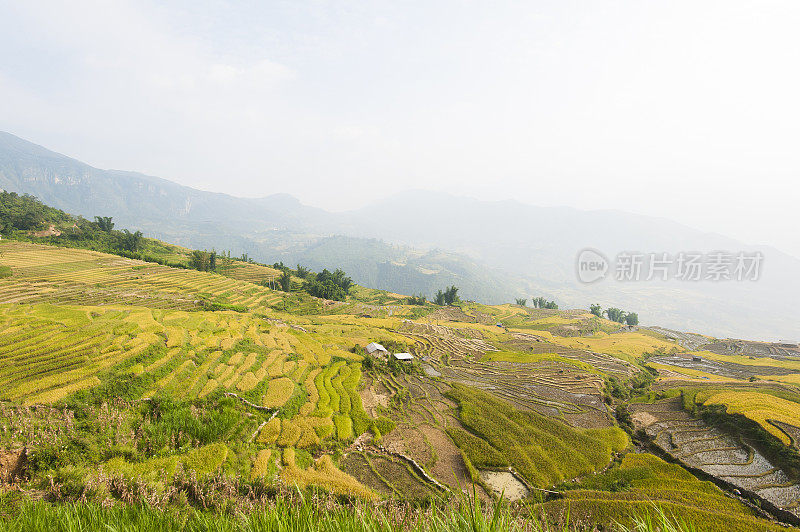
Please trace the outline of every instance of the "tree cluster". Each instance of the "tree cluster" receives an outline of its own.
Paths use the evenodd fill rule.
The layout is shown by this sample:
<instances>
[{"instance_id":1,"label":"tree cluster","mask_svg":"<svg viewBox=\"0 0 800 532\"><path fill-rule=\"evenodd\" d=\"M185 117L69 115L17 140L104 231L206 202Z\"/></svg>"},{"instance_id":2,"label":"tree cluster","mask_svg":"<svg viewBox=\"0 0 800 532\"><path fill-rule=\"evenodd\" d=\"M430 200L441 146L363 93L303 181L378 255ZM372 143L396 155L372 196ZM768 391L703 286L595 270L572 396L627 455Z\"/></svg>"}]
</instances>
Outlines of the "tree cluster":
<instances>
[{"instance_id":1,"label":"tree cluster","mask_svg":"<svg viewBox=\"0 0 800 532\"><path fill-rule=\"evenodd\" d=\"M352 279L346 275L343 270L337 269L333 272L323 268L323 271L313 276L309 274L303 287L310 295L321 298L339 301L344 301L350 289L353 285Z\"/></svg>"},{"instance_id":2,"label":"tree cluster","mask_svg":"<svg viewBox=\"0 0 800 532\"><path fill-rule=\"evenodd\" d=\"M301 279L305 279L308 278L311 273L312 273L311 270L305 267L298 264L295 271L296 275Z\"/></svg>"},{"instance_id":3,"label":"tree cluster","mask_svg":"<svg viewBox=\"0 0 800 532\"><path fill-rule=\"evenodd\" d=\"M43 237L54 243L75 247L79 247L120 254L129 255L141 252L146 240L141 231L115 230L112 217L97 216L93 222L81 217L74 217L60 210L45 205L32 196L2 191L0 195L0 233L9 236L17 232L16 237L29 238L31 232L45 229L51 225L58 230L58 234Z\"/></svg>"},{"instance_id":4,"label":"tree cluster","mask_svg":"<svg viewBox=\"0 0 800 532\"><path fill-rule=\"evenodd\" d=\"M609 320L617 322L617 323L626 324L630 326L638 325L639 322L637 313L628 312L615 307L607 308L604 312L600 304L592 304L590 307L590 312L596 316L601 317L605 314Z\"/></svg>"},{"instance_id":5,"label":"tree cluster","mask_svg":"<svg viewBox=\"0 0 800 532\"><path fill-rule=\"evenodd\" d=\"M98 225L99 229L105 232L111 232L113 229L115 224L112 220L112 217L104 216L95 216L95 223Z\"/></svg>"},{"instance_id":6,"label":"tree cluster","mask_svg":"<svg viewBox=\"0 0 800 532\"><path fill-rule=\"evenodd\" d=\"M434 299L435 304L443 306L446 305L452 305L459 301L458 292L459 288L453 285L443 291L441 289L437 291L437 293Z\"/></svg>"},{"instance_id":7,"label":"tree cluster","mask_svg":"<svg viewBox=\"0 0 800 532\"><path fill-rule=\"evenodd\" d=\"M416 305L423 306L427 303L427 299L426 296L422 295L414 295L407 298L407 303L410 305Z\"/></svg>"},{"instance_id":8,"label":"tree cluster","mask_svg":"<svg viewBox=\"0 0 800 532\"><path fill-rule=\"evenodd\" d=\"M189 266L193 269L204 272L215 271L217 266L217 253L214 251L203 251L195 250L190 254L189 261Z\"/></svg>"},{"instance_id":9,"label":"tree cluster","mask_svg":"<svg viewBox=\"0 0 800 532\"><path fill-rule=\"evenodd\" d=\"M144 243L144 238L141 231L131 232L125 228L122 232L117 232L118 245L121 250L132 252L137 252L141 250Z\"/></svg>"},{"instance_id":10,"label":"tree cluster","mask_svg":"<svg viewBox=\"0 0 800 532\"><path fill-rule=\"evenodd\" d=\"M559 309L558 305L553 301L549 301L543 297L536 297L531 299L531 303L534 308L547 309Z\"/></svg>"},{"instance_id":11,"label":"tree cluster","mask_svg":"<svg viewBox=\"0 0 800 532\"><path fill-rule=\"evenodd\" d=\"M291 282L291 273L288 268L284 269L281 275L278 279L278 283L282 291L286 292L290 292L292 287Z\"/></svg>"},{"instance_id":12,"label":"tree cluster","mask_svg":"<svg viewBox=\"0 0 800 532\"><path fill-rule=\"evenodd\" d=\"M59 225L73 222L72 217L60 210L44 205L33 196L1 191L0 196L0 232L5 235L11 234L14 230L27 231L39 230L49 223Z\"/></svg>"}]
</instances>

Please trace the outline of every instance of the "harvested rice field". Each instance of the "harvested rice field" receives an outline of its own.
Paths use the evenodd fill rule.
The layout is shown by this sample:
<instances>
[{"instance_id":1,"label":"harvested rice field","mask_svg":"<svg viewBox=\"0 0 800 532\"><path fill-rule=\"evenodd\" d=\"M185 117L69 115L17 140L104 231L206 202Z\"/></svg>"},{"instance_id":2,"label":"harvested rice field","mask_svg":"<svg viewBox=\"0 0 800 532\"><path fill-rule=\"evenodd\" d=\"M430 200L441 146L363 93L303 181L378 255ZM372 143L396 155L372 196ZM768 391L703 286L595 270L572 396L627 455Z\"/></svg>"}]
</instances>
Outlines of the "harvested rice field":
<instances>
[{"instance_id":1,"label":"harvested rice field","mask_svg":"<svg viewBox=\"0 0 800 532\"><path fill-rule=\"evenodd\" d=\"M632 405L633 419L637 427L643 429L652 440L655 445L681 463L691 468L695 468L740 490L750 492L781 510L796 516L800 515L800 483L792 481L786 472L777 467L749 442L743 440L735 434L728 433L709 425L701 419L693 418L684 410L680 399L672 399L649 404Z\"/></svg>"}]
</instances>

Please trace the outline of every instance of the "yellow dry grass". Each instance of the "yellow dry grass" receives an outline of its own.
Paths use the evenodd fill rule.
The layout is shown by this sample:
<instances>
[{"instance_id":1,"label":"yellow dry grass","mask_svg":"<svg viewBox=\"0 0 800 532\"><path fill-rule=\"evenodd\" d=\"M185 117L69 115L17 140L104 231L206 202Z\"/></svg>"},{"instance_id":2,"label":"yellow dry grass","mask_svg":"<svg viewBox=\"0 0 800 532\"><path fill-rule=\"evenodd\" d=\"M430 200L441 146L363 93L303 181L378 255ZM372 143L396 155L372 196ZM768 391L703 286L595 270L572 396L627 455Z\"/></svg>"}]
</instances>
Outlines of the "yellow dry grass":
<instances>
[{"instance_id":1,"label":"yellow dry grass","mask_svg":"<svg viewBox=\"0 0 800 532\"><path fill-rule=\"evenodd\" d=\"M286 377L279 378L270 380L263 401L263 406L274 408L283 406L293 393L295 388L295 382Z\"/></svg>"},{"instance_id":2,"label":"yellow dry grass","mask_svg":"<svg viewBox=\"0 0 800 532\"><path fill-rule=\"evenodd\" d=\"M60 400L75 392L95 386L100 384L100 380L95 375L79 381L32 396L25 401L25 404L52 403Z\"/></svg>"},{"instance_id":3,"label":"yellow dry grass","mask_svg":"<svg viewBox=\"0 0 800 532\"><path fill-rule=\"evenodd\" d=\"M324 455L317 460L313 466L305 470L299 468L295 463L295 449L286 447L283 452L283 459L284 467L280 477L289 485L296 484L301 488L311 485L320 487L334 493L368 499L373 499L377 497L375 493L360 483L356 479L337 468L329 455Z\"/></svg>"},{"instance_id":4,"label":"yellow dry grass","mask_svg":"<svg viewBox=\"0 0 800 532\"><path fill-rule=\"evenodd\" d=\"M668 371L677 373L688 379L695 380L722 382L741 382L741 380L721 376L689 368L684 368L665 364L661 364L653 362L648 362L648 365L658 370ZM669 376L664 378L669 381Z\"/></svg>"},{"instance_id":5,"label":"yellow dry grass","mask_svg":"<svg viewBox=\"0 0 800 532\"><path fill-rule=\"evenodd\" d=\"M293 446L297 443L301 436L303 431L299 423L294 419L290 420L284 420L281 424L281 432L276 443L282 447L288 447Z\"/></svg>"},{"instance_id":6,"label":"yellow dry grass","mask_svg":"<svg viewBox=\"0 0 800 532\"><path fill-rule=\"evenodd\" d=\"M215 390L219 385L218 381L214 379L209 379L206 383L203 388L198 395L201 399L206 396Z\"/></svg>"},{"instance_id":7,"label":"yellow dry grass","mask_svg":"<svg viewBox=\"0 0 800 532\"><path fill-rule=\"evenodd\" d=\"M760 376L758 377L765 380L769 380L786 383L800 385L800 374L790 374L788 375L768 375Z\"/></svg>"},{"instance_id":8,"label":"yellow dry grass","mask_svg":"<svg viewBox=\"0 0 800 532\"><path fill-rule=\"evenodd\" d=\"M678 345L636 332L629 332L610 334L600 332L590 337L568 337L550 336L550 341L566 347L576 348L608 354L633 362L645 354L661 350L669 353Z\"/></svg>"},{"instance_id":9,"label":"yellow dry grass","mask_svg":"<svg viewBox=\"0 0 800 532\"><path fill-rule=\"evenodd\" d=\"M261 449L258 453L255 459L250 475L250 479L253 480L267 475L269 470L270 460L272 453L271 449Z\"/></svg>"},{"instance_id":10,"label":"yellow dry grass","mask_svg":"<svg viewBox=\"0 0 800 532\"><path fill-rule=\"evenodd\" d=\"M258 442L265 445L274 445L281 431L281 419L276 417L269 421L261 430L257 438Z\"/></svg>"},{"instance_id":11,"label":"yellow dry grass","mask_svg":"<svg viewBox=\"0 0 800 532\"><path fill-rule=\"evenodd\" d=\"M766 430L788 445L792 444L790 438L782 431L770 423L769 420L774 420L800 427L800 404L771 395L758 392L738 391L721 391L708 394L699 393L696 399L700 400L705 399L704 404L709 405L717 404L725 406L728 412L741 414L752 420L757 422Z\"/></svg>"},{"instance_id":12,"label":"yellow dry grass","mask_svg":"<svg viewBox=\"0 0 800 532\"><path fill-rule=\"evenodd\" d=\"M246 372L236 386L239 391L243 392L247 392L252 390L258 385L259 381L256 377L252 372Z\"/></svg>"}]
</instances>

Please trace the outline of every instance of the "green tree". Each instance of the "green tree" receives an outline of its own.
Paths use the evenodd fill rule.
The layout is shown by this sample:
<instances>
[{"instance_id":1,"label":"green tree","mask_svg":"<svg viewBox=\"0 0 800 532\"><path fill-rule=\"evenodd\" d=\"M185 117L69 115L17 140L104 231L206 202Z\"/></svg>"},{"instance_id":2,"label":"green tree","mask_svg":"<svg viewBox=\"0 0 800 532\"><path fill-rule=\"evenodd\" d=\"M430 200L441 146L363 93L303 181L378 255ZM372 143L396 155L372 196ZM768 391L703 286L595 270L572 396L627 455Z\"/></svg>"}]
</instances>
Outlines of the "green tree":
<instances>
[{"instance_id":1,"label":"green tree","mask_svg":"<svg viewBox=\"0 0 800 532\"><path fill-rule=\"evenodd\" d=\"M625 318L626 314L623 310L613 307L605 310L605 313L609 320L614 321L620 323L624 323Z\"/></svg>"},{"instance_id":2,"label":"green tree","mask_svg":"<svg viewBox=\"0 0 800 532\"><path fill-rule=\"evenodd\" d=\"M133 233L126 229L119 234L119 247L124 250L132 252L138 252L140 249L144 241L143 235L141 231L137 231Z\"/></svg>"},{"instance_id":3,"label":"green tree","mask_svg":"<svg viewBox=\"0 0 800 532\"><path fill-rule=\"evenodd\" d=\"M346 276L345 272L340 269L336 269L333 273L331 277L332 281L343 290L346 294L352 286L353 282L351 278Z\"/></svg>"},{"instance_id":4,"label":"green tree","mask_svg":"<svg viewBox=\"0 0 800 532\"><path fill-rule=\"evenodd\" d=\"M446 297L444 292L440 289L435 296L434 300L435 304L442 306L446 305Z\"/></svg>"},{"instance_id":5,"label":"green tree","mask_svg":"<svg viewBox=\"0 0 800 532\"><path fill-rule=\"evenodd\" d=\"M638 317L637 313L629 313L625 315L625 320L627 324L627 325L632 326L638 325L639 323Z\"/></svg>"},{"instance_id":6,"label":"green tree","mask_svg":"<svg viewBox=\"0 0 800 532\"><path fill-rule=\"evenodd\" d=\"M517 305L525 307L527 303L527 299L523 298L516 298L516 303Z\"/></svg>"},{"instance_id":7,"label":"green tree","mask_svg":"<svg viewBox=\"0 0 800 532\"><path fill-rule=\"evenodd\" d=\"M100 216L95 216L95 221L99 228L103 231L109 233L113 230L115 224L112 222L112 217Z\"/></svg>"},{"instance_id":8,"label":"green tree","mask_svg":"<svg viewBox=\"0 0 800 532\"><path fill-rule=\"evenodd\" d=\"M426 304L427 302L427 298L423 295L414 295L407 298L407 300L408 304L413 305L419 305L421 306Z\"/></svg>"},{"instance_id":9,"label":"green tree","mask_svg":"<svg viewBox=\"0 0 800 532\"><path fill-rule=\"evenodd\" d=\"M452 305L459 301L457 293L459 288L454 285L446 289L444 293L444 300L447 305Z\"/></svg>"},{"instance_id":10,"label":"green tree","mask_svg":"<svg viewBox=\"0 0 800 532\"><path fill-rule=\"evenodd\" d=\"M602 313L602 308L600 304L594 304L590 305L590 312L594 315L598 317L602 317L603 311Z\"/></svg>"},{"instance_id":11,"label":"green tree","mask_svg":"<svg viewBox=\"0 0 800 532\"><path fill-rule=\"evenodd\" d=\"M304 285L304 289L312 296L336 301L344 301L347 295L342 288L329 281L325 282L321 282L317 280L310 280Z\"/></svg>"},{"instance_id":12,"label":"green tree","mask_svg":"<svg viewBox=\"0 0 800 532\"><path fill-rule=\"evenodd\" d=\"M532 298L532 304L534 308L552 308L547 305L551 302L548 302L546 298L539 296L541 297Z\"/></svg>"},{"instance_id":13,"label":"green tree","mask_svg":"<svg viewBox=\"0 0 800 532\"><path fill-rule=\"evenodd\" d=\"M302 279L306 279L309 275L310 274L310 270L309 269L298 264L296 268L296 276Z\"/></svg>"},{"instance_id":14,"label":"green tree","mask_svg":"<svg viewBox=\"0 0 800 532\"><path fill-rule=\"evenodd\" d=\"M288 269L283 271L283 273L278 279L278 283L280 286L282 291L287 292L291 291L291 275Z\"/></svg>"},{"instance_id":15,"label":"green tree","mask_svg":"<svg viewBox=\"0 0 800 532\"><path fill-rule=\"evenodd\" d=\"M316 275L313 279L309 276L303 288L313 296L333 300L344 301L353 285L352 279L346 275L344 271L340 269L331 272L325 268L323 271Z\"/></svg>"},{"instance_id":16,"label":"green tree","mask_svg":"<svg viewBox=\"0 0 800 532\"><path fill-rule=\"evenodd\" d=\"M216 267L216 252L194 250L190 255L189 260L189 266L193 269L205 272L214 271Z\"/></svg>"}]
</instances>

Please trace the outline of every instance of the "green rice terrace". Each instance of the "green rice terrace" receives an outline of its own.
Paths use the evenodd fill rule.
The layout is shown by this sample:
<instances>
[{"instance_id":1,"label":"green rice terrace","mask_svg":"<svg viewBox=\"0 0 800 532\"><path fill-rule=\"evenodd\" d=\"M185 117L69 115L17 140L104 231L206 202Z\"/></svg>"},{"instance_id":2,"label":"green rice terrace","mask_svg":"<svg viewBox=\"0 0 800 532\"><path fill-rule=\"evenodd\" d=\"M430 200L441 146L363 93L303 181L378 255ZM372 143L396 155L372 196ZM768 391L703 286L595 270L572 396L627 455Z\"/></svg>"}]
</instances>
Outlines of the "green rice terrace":
<instances>
[{"instance_id":1,"label":"green rice terrace","mask_svg":"<svg viewBox=\"0 0 800 532\"><path fill-rule=\"evenodd\" d=\"M167 245L170 261L61 245L50 236L2 239L0 257L0 530L35 529L44 521L55 529L67 522L84 522L87 529L129 522L134 529L243 530L345 529L484 530L778 530L800 524L800 348L793 346L714 338L653 327L623 326L584 311L458 302L443 306L353 285L339 301L315 297L303 288L315 274L222 257L212 272L176 265L192 252ZM394 353L410 353L411 360L396 360Z\"/></svg>"}]
</instances>

